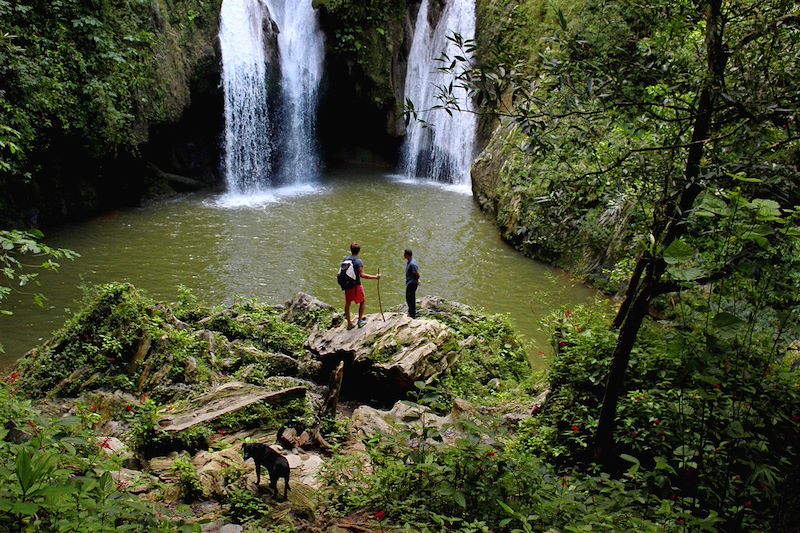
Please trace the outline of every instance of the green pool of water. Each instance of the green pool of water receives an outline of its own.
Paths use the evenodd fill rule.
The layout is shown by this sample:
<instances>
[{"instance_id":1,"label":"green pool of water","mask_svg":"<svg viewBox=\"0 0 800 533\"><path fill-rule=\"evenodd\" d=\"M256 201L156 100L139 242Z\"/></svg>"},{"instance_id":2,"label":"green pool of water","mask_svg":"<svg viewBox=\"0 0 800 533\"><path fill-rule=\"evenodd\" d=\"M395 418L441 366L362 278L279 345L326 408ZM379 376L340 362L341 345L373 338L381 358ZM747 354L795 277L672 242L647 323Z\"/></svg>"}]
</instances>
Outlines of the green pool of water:
<instances>
[{"instance_id":1,"label":"green pool of water","mask_svg":"<svg viewBox=\"0 0 800 533\"><path fill-rule=\"evenodd\" d=\"M420 266L422 283L416 295L435 295L484 308L492 312L507 313L529 342L534 365L539 351L548 352L547 334L539 329L539 319L557 308L590 301L594 292L571 279L567 274L528 259L500 240L497 229L475 206L472 197L461 190L428 184L408 183L370 171L349 171L327 176L322 182L244 198L205 194L191 195L142 208L108 213L92 220L51 231L46 242L80 252L80 259L64 263L58 273L42 273L40 289L48 299L46 311L32 305L29 294L12 295L7 306L15 315L0 318L0 340L7 353L0 355L0 366L6 367L60 326L71 312L77 311L82 286L112 281L128 281L159 299L175 300L180 284L192 290L200 299L209 303L228 303L239 297L254 298L271 303L282 303L303 290L341 308L344 300L335 279L338 266L353 239L361 242L366 273L382 272L381 293L384 309L404 303L404 248L411 247ZM375 281L365 281L368 313L378 312Z\"/></svg>"}]
</instances>

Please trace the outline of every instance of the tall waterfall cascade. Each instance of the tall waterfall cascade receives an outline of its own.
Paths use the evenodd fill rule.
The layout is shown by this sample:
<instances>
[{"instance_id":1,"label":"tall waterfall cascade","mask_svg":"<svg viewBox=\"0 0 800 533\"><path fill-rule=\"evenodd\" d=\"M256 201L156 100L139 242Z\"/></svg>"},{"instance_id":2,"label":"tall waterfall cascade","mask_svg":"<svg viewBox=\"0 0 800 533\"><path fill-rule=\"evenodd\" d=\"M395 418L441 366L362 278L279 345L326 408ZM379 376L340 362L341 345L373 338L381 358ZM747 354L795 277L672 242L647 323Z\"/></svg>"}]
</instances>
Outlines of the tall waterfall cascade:
<instances>
[{"instance_id":1,"label":"tall waterfall cascade","mask_svg":"<svg viewBox=\"0 0 800 533\"><path fill-rule=\"evenodd\" d=\"M316 130L319 88L323 73L324 57L324 36L320 28L318 17L311 0L267 0L270 11L279 29L278 44L280 55L281 89L281 129L280 144L282 148L281 180L290 183L300 183L308 181L318 176L320 169Z\"/></svg>"},{"instance_id":2,"label":"tall waterfall cascade","mask_svg":"<svg viewBox=\"0 0 800 533\"><path fill-rule=\"evenodd\" d=\"M227 188L230 193L244 195L262 191L276 181L286 184L295 184L309 181L318 176L320 165L316 135L316 121L319 87L323 72L324 38L311 0L223 0L220 16L220 41L222 56L222 73L225 98L225 159ZM268 65L265 28L274 21L278 29L277 41L279 65ZM280 77L280 89L277 101L270 101L268 77L278 73Z\"/></svg>"},{"instance_id":3,"label":"tall waterfall cascade","mask_svg":"<svg viewBox=\"0 0 800 533\"><path fill-rule=\"evenodd\" d=\"M475 0L448 0L435 27L429 22L430 0L423 0L416 19L405 82L405 99L411 100L418 115L422 122L413 120L409 122L401 155L401 170L408 177L426 177L433 180L463 185L470 184L470 171L474 156L477 122L472 103L465 90L454 85L453 92L458 99L460 111L455 111L450 115L442 109L432 109L441 103L441 88L446 87L455 79L455 73L440 71L442 53L451 58L460 54L457 46L447 38L457 32L466 40L473 39L475 34Z\"/></svg>"},{"instance_id":4,"label":"tall waterfall cascade","mask_svg":"<svg viewBox=\"0 0 800 533\"><path fill-rule=\"evenodd\" d=\"M222 56L222 78L224 94L225 131L224 136L226 177L228 192L239 193L255 190L268 181L271 174L272 145L270 139L269 112L267 98L267 68L264 41L264 25L268 20L263 4L258 0L224 0L221 7L219 38Z\"/></svg>"}]
</instances>

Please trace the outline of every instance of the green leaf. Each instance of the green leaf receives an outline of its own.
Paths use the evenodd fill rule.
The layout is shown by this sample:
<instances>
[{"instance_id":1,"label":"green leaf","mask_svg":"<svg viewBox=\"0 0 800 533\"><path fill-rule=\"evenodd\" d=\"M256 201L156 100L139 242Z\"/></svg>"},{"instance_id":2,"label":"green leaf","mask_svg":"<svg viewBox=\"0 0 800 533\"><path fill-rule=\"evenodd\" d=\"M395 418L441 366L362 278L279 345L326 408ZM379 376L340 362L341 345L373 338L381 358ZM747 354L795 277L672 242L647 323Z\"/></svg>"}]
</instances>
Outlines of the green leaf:
<instances>
[{"instance_id":1,"label":"green leaf","mask_svg":"<svg viewBox=\"0 0 800 533\"><path fill-rule=\"evenodd\" d=\"M675 239L664 251L663 256L665 261L669 264L675 264L685 262L692 259L697 251L694 248L682 240L680 239Z\"/></svg>"},{"instance_id":2,"label":"green leaf","mask_svg":"<svg viewBox=\"0 0 800 533\"><path fill-rule=\"evenodd\" d=\"M682 281L694 281L704 276L704 271L698 267L684 267L670 266L667 270L672 277L674 279Z\"/></svg>"},{"instance_id":3,"label":"green leaf","mask_svg":"<svg viewBox=\"0 0 800 533\"><path fill-rule=\"evenodd\" d=\"M37 494L44 497L61 497L75 493L77 489L75 487L66 485L53 485L42 488L37 493Z\"/></svg>"},{"instance_id":4,"label":"green leaf","mask_svg":"<svg viewBox=\"0 0 800 533\"><path fill-rule=\"evenodd\" d=\"M715 329L725 337L733 337L740 331L741 326L745 324L745 321L733 314L726 312L720 312L712 319L712 324Z\"/></svg>"},{"instance_id":5,"label":"green leaf","mask_svg":"<svg viewBox=\"0 0 800 533\"><path fill-rule=\"evenodd\" d=\"M39 508L39 505L29 502L13 502L11 506L11 512L18 515L26 516L30 516L35 515Z\"/></svg>"},{"instance_id":6,"label":"green leaf","mask_svg":"<svg viewBox=\"0 0 800 533\"><path fill-rule=\"evenodd\" d=\"M751 206L757 209L757 216L762 219L771 220L777 220L781 218L780 204L776 200L758 198L751 201Z\"/></svg>"},{"instance_id":7,"label":"green leaf","mask_svg":"<svg viewBox=\"0 0 800 533\"><path fill-rule=\"evenodd\" d=\"M726 427L726 433L732 438L745 438L745 432L743 426L740 421L734 420Z\"/></svg>"},{"instance_id":8,"label":"green leaf","mask_svg":"<svg viewBox=\"0 0 800 533\"><path fill-rule=\"evenodd\" d=\"M726 203L721 199L710 194L704 195L701 203L697 209L697 214L703 216L710 216L719 215L721 216L728 215L730 211Z\"/></svg>"},{"instance_id":9,"label":"green leaf","mask_svg":"<svg viewBox=\"0 0 800 533\"><path fill-rule=\"evenodd\" d=\"M558 18L559 24L562 30L567 30L567 22L564 15L563 11L559 8L556 13Z\"/></svg>"},{"instance_id":10,"label":"green leaf","mask_svg":"<svg viewBox=\"0 0 800 533\"><path fill-rule=\"evenodd\" d=\"M26 449L21 449L17 455L16 462L16 469L15 471L18 481L23 493L27 493L34 481L33 470L31 462L31 457Z\"/></svg>"},{"instance_id":11,"label":"green leaf","mask_svg":"<svg viewBox=\"0 0 800 533\"><path fill-rule=\"evenodd\" d=\"M462 509L466 509L466 500L464 494L460 491L456 491L453 495L454 498L456 502Z\"/></svg>"},{"instance_id":12,"label":"green leaf","mask_svg":"<svg viewBox=\"0 0 800 533\"><path fill-rule=\"evenodd\" d=\"M730 174L730 176L738 181L749 183L762 183L763 181L762 179L753 177L748 177L742 173L737 173L735 174Z\"/></svg>"}]
</instances>

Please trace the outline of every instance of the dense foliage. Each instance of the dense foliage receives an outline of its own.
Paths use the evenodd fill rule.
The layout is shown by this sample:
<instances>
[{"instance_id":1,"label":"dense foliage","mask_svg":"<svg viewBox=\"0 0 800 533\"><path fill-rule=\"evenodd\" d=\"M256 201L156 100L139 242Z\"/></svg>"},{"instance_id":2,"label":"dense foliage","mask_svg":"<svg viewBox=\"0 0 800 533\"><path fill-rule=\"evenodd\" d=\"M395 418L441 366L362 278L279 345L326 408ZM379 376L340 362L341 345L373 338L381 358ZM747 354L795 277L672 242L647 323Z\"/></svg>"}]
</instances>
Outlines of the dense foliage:
<instances>
[{"instance_id":1,"label":"dense foliage","mask_svg":"<svg viewBox=\"0 0 800 533\"><path fill-rule=\"evenodd\" d=\"M148 533L158 531L194 531L200 528L179 528L177 524L159 520L152 505L126 492L124 483L115 481L112 473L119 471L120 466L103 451L102 444L93 432L93 419L74 416L53 420L38 414L29 404L11 391L15 386L13 374L5 383L0 383L0 527L3 531L16 532L48 531L55 532L103 532L126 531Z\"/></svg>"},{"instance_id":2,"label":"dense foliage","mask_svg":"<svg viewBox=\"0 0 800 533\"><path fill-rule=\"evenodd\" d=\"M661 217L682 174L706 69L703 8L687 2L626 3L584 2L493 2L484 2L482 20L518 35L515 24L542 37L527 44L506 36L476 50L484 66L473 70L470 80L483 107L505 118L476 169L476 180L487 174L484 205L495 213L506 238L531 255L580 267L606 280L618 259L637 256L641 243L630 236L649 234L652 220ZM743 188L751 198L770 198L786 208L799 201L792 180L797 173L796 108L797 55L796 6L793 2L763 2L748 9L736 2L725 2L722 15L727 66L713 110L712 139L704 147L707 154L702 166L704 184L725 188ZM509 10L523 13L511 24L501 17Z\"/></svg>"},{"instance_id":3,"label":"dense foliage","mask_svg":"<svg viewBox=\"0 0 800 533\"><path fill-rule=\"evenodd\" d=\"M92 157L107 157L118 150L129 151L148 138L148 123L176 119L188 101L188 81L190 67L210 48L209 34L213 34L217 24L219 2L143 0L109 1L62 0L44 3L33 1L10 2L0 2L0 145L3 163L0 167L0 185L6 194L0 197L0 214L7 209L8 193L39 192L39 172L53 165L52 150L78 150Z\"/></svg>"},{"instance_id":4,"label":"dense foliage","mask_svg":"<svg viewBox=\"0 0 800 533\"><path fill-rule=\"evenodd\" d=\"M398 54L398 48L404 37L403 25L406 11L406 1L376 0L361 1L343 0L313 0L314 7L321 10L324 25L329 34L328 45L334 58L348 61L360 70L359 75L351 74L355 92L363 92L365 97L379 108L393 105L393 85L392 74L394 57Z\"/></svg>"}]
</instances>

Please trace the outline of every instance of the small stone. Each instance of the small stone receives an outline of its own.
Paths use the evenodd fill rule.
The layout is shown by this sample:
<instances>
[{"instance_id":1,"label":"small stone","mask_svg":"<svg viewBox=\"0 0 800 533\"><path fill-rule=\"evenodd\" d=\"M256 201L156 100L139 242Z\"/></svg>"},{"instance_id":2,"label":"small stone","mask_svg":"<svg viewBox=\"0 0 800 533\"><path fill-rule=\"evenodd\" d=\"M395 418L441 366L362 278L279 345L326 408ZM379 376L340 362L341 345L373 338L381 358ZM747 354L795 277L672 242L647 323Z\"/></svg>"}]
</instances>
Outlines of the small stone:
<instances>
[{"instance_id":1,"label":"small stone","mask_svg":"<svg viewBox=\"0 0 800 533\"><path fill-rule=\"evenodd\" d=\"M188 356L186 364L184 370L184 377L186 382L189 383L193 382L197 374L198 365L196 359L192 356Z\"/></svg>"}]
</instances>

